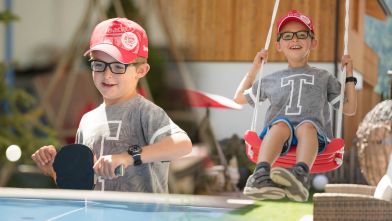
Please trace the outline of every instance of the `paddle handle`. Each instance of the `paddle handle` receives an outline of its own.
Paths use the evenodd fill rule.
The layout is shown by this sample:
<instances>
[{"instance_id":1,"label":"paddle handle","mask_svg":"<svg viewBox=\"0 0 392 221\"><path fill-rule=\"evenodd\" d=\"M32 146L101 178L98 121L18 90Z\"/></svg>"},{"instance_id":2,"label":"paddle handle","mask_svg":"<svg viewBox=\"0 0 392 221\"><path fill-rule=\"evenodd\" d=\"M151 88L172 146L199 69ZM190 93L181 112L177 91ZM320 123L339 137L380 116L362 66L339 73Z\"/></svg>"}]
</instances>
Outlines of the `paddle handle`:
<instances>
[{"instance_id":1,"label":"paddle handle","mask_svg":"<svg viewBox=\"0 0 392 221\"><path fill-rule=\"evenodd\" d=\"M124 176L124 165L123 164L119 165L118 167L116 167L115 171L115 175L118 176Z\"/></svg>"}]
</instances>

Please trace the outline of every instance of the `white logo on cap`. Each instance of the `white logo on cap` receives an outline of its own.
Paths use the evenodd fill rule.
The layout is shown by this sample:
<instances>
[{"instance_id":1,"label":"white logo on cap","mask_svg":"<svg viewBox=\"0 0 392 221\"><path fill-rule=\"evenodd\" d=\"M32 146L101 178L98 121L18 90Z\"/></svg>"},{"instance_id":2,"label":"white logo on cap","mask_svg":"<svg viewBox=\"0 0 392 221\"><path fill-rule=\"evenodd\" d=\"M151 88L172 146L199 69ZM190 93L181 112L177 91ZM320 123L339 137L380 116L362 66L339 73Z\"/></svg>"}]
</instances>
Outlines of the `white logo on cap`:
<instances>
[{"instance_id":1,"label":"white logo on cap","mask_svg":"<svg viewBox=\"0 0 392 221\"><path fill-rule=\"evenodd\" d=\"M139 43L137 36L134 33L130 32L126 32L122 34L121 38L121 42L123 46L126 50L131 50L135 48Z\"/></svg>"},{"instance_id":2,"label":"white logo on cap","mask_svg":"<svg viewBox=\"0 0 392 221\"><path fill-rule=\"evenodd\" d=\"M305 24L309 25L310 24L310 20L307 16L301 15L300 14L300 18Z\"/></svg>"}]
</instances>

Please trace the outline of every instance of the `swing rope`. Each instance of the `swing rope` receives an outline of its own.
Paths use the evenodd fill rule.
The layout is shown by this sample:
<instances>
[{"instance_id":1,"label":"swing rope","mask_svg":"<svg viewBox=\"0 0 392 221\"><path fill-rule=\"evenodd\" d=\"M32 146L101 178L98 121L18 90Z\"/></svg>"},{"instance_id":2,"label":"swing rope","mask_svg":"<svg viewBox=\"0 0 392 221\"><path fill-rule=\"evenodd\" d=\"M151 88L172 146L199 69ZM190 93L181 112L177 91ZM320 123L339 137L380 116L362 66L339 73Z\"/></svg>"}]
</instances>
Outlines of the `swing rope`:
<instances>
[{"instance_id":1,"label":"swing rope","mask_svg":"<svg viewBox=\"0 0 392 221\"><path fill-rule=\"evenodd\" d=\"M336 137L341 138L342 136L342 125L343 105L345 86L346 70L346 66L344 66L344 68L340 76L339 80L341 84L341 90L340 94L339 107L337 119L337 124ZM345 9L345 23L344 42L344 55L348 55L348 38L349 18L349 6L350 0L346 0Z\"/></svg>"},{"instance_id":2,"label":"swing rope","mask_svg":"<svg viewBox=\"0 0 392 221\"><path fill-rule=\"evenodd\" d=\"M251 130L254 131L256 130L257 121L258 117L259 101L260 91L260 87L263 69L264 64L264 60L261 64L260 69L257 75L258 75L258 85L256 97L255 106L253 113L252 123L251 126ZM272 31L274 23L278 8L280 0L275 0L275 3L272 16L270 25L267 37L264 48L266 50L268 50L269 47L272 34Z\"/></svg>"}]
</instances>

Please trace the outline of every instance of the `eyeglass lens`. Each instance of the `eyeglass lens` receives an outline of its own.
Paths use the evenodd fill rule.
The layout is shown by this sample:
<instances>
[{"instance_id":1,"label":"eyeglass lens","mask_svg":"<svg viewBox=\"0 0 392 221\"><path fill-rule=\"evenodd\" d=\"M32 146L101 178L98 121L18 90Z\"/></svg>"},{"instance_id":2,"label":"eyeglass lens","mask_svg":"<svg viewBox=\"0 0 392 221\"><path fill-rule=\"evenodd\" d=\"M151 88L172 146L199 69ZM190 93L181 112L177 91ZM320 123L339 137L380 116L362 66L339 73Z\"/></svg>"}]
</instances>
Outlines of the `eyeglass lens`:
<instances>
[{"instance_id":1,"label":"eyeglass lens","mask_svg":"<svg viewBox=\"0 0 392 221\"><path fill-rule=\"evenodd\" d=\"M111 63L107 63L100 61L91 61L91 68L93 71L100 72L104 72L105 70L108 65L112 73L119 74L124 74L126 71L127 66L126 64L118 63L119 62Z\"/></svg>"},{"instance_id":2,"label":"eyeglass lens","mask_svg":"<svg viewBox=\"0 0 392 221\"><path fill-rule=\"evenodd\" d=\"M284 40L289 40L293 39L294 35L298 38L296 39L306 39L309 35L309 31L299 31L297 32L285 32L281 33L281 38Z\"/></svg>"}]
</instances>

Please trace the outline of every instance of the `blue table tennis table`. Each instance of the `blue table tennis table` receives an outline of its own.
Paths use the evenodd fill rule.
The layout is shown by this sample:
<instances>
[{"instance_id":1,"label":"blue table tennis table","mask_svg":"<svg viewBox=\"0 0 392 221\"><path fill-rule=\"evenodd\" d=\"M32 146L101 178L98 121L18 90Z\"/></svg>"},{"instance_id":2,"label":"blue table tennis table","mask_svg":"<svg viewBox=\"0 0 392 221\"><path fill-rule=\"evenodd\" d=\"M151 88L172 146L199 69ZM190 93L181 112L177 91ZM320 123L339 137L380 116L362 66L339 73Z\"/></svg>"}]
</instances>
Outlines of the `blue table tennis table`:
<instances>
[{"instance_id":1,"label":"blue table tennis table","mask_svg":"<svg viewBox=\"0 0 392 221\"><path fill-rule=\"evenodd\" d=\"M25 221L34 220L50 221L55 220L64 221L68 220L72 221L99 220L127 220L150 221L154 220L165 221L173 220L196 221L224 220L232 221L241 220L241 217L235 214L236 210L253 204L253 200L237 199L228 197L200 196L168 194L130 193L74 190L44 189L8 188L0 188L0 216L2 221Z\"/></svg>"}]
</instances>

